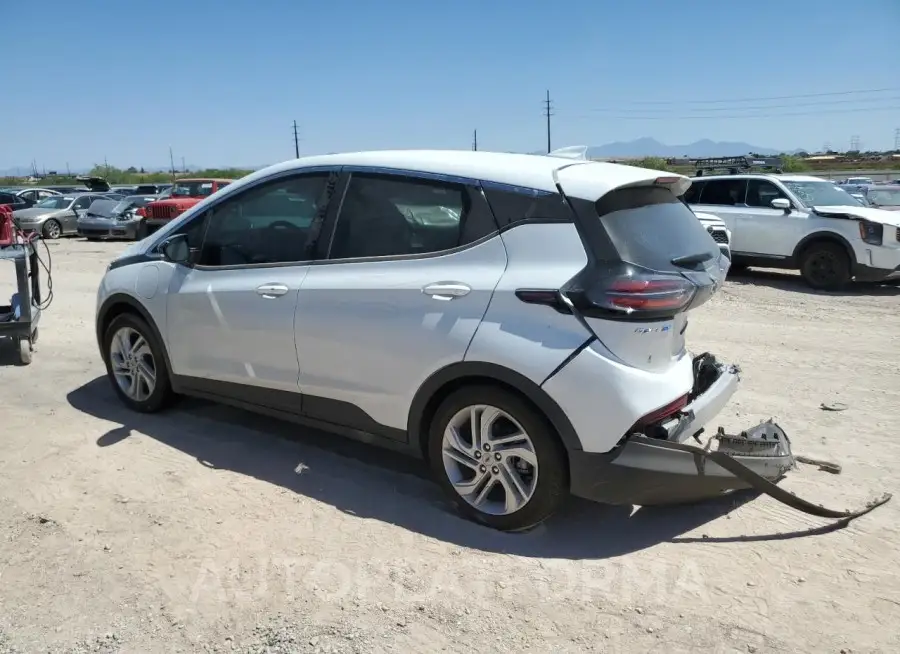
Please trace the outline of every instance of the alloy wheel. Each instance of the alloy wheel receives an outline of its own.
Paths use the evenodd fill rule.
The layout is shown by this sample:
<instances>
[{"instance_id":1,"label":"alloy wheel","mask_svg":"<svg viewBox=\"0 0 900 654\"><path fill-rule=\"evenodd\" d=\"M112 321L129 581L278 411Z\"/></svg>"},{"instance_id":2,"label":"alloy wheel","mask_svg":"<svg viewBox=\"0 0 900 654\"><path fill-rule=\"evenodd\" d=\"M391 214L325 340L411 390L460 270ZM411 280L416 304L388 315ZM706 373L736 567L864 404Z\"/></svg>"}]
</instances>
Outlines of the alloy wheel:
<instances>
[{"instance_id":1,"label":"alloy wheel","mask_svg":"<svg viewBox=\"0 0 900 654\"><path fill-rule=\"evenodd\" d=\"M475 509L490 515L509 515L522 509L533 496L538 481L538 460L534 445L528 434L511 415L495 407L487 405L473 405L458 411L449 422L444 430L441 448L444 468L448 479L459 496Z\"/></svg>"},{"instance_id":2,"label":"alloy wheel","mask_svg":"<svg viewBox=\"0 0 900 654\"><path fill-rule=\"evenodd\" d=\"M148 342L138 331L130 327L122 327L113 334L110 346L110 360L113 373L118 386L126 396L138 402L146 401L153 393L156 387L157 371L155 360Z\"/></svg>"}]
</instances>

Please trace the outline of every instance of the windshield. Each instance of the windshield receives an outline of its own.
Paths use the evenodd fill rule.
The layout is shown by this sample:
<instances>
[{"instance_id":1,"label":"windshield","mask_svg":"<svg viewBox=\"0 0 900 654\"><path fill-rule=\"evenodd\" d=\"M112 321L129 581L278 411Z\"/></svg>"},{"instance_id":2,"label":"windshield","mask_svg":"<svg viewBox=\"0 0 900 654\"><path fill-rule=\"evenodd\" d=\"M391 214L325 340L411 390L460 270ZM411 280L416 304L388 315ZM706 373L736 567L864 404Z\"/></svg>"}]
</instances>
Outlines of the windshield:
<instances>
[{"instance_id":1,"label":"windshield","mask_svg":"<svg viewBox=\"0 0 900 654\"><path fill-rule=\"evenodd\" d=\"M822 206L861 206L862 203L852 196L846 191L827 181L783 181L784 185L807 207Z\"/></svg>"},{"instance_id":2,"label":"windshield","mask_svg":"<svg viewBox=\"0 0 900 654\"><path fill-rule=\"evenodd\" d=\"M54 196L45 199L35 205L37 208L48 209L63 209L68 207L72 202L74 198L61 196Z\"/></svg>"},{"instance_id":3,"label":"windshield","mask_svg":"<svg viewBox=\"0 0 900 654\"><path fill-rule=\"evenodd\" d=\"M882 188L878 189L869 189L868 198L871 204L878 206L900 206L900 188Z\"/></svg>"},{"instance_id":4,"label":"windshield","mask_svg":"<svg viewBox=\"0 0 900 654\"><path fill-rule=\"evenodd\" d=\"M213 191L213 183L210 181L183 181L176 182L171 191L171 197L205 197L211 195Z\"/></svg>"}]
</instances>

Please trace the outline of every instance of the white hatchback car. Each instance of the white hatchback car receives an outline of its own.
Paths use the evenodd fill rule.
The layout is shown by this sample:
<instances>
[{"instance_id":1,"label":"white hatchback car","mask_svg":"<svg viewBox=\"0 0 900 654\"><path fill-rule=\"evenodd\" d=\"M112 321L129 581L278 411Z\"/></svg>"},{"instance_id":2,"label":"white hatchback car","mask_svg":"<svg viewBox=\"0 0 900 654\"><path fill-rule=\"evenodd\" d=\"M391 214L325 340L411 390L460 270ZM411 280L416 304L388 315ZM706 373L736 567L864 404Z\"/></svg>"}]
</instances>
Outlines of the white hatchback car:
<instances>
[{"instance_id":1,"label":"white hatchback car","mask_svg":"<svg viewBox=\"0 0 900 654\"><path fill-rule=\"evenodd\" d=\"M695 499L747 484L684 444L712 420L737 388L738 370L707 355L692 357L685 348L688 312L706 302L721 284L729 264L705 228L678 198L690 184L684 176L627 166L543 156L453 151L398 151L319 156L291 161L252 174L211 196L110 263L97 294L96 333L113 388L126 405L140 412L160 411L177 394L196 396L316 426L425 457L453 503L468 517L502 530L522 530L545 520L569 492L602 502L645 504ZM721 436L717 447L771 481L791 466L791 452L767 439L748 457L746 437L739 447Z\"/></svg>"}]
</instances>

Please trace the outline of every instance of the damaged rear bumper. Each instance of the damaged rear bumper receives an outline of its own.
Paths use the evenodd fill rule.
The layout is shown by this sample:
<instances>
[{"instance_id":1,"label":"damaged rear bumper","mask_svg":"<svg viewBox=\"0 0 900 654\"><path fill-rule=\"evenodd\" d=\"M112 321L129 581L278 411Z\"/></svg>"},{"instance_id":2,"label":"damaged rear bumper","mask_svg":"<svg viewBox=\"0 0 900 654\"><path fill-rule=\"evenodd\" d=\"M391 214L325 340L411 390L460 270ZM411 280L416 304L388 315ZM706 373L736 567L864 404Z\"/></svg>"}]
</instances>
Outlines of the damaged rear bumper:
<instances>
[{"instance_id":1,"label":"damaged rear bumper","mask_svg":"<svg viewBox=\"0 0 900 654\"><path fill-rule=\"evenodd\" d=\"M737 389L740 371L734 366L720 364L710 355L700 355L694 360L695 382L691 402L676 415L644 432L628 435L613 451L605 453L570 452L571 493L601 503L644 505L689 502L712 497L728 491L751 488L755 483L746 476L759 477L770 482L779 481L795 464L788 437L775 423L766 422L733 437L720 430L703 446L695 439L722 410ZM728 468L736 468L725 461L727 467L719 464L726 455L738 463L738 474Z\"/></svg>"},{"instance_id":2,"label":"damaged rear bumper","mask_svg":"<svg viewBox=\"0 0 900 654\"><path fill-rule=\"evenodd\" d=\"M729 491L753 488L755 484L723 467L716 459L726 455L754 474L773 483L781 479L795 464L789 440L780 427L769 421L737 436L731 436L721 433L712 438L715 449L638 435L632 436L611 453L595 454L582 452L570 453L571 490L573 494L601 503L651 505L681 503L711 498Z\"/></svg>"}]
</instances>

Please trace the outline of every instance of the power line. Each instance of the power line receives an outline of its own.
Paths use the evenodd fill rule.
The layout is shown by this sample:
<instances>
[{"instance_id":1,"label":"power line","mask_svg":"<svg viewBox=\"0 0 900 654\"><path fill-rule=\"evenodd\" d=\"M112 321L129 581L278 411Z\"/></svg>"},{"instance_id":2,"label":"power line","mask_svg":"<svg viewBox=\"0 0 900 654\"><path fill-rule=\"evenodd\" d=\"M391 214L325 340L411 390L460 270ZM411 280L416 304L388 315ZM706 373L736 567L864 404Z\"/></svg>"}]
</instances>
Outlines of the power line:
<instances>
[{"instance_id":1,"label":"power line","mask_svg":"<svg viewBox=\"0 0 900 654\"><path fill-rule=\"evenodd\" d=\"M551 100L549 90L546 90L546 98L544 101L544 115L546 119L547 152L550 153L552 149L551 146L551 118L554 114Z\"/></svg>"},{"instance_id":2,"label":"power line","mask_svg":"<svg viewBox=\"0 0 900 654\"><path fill-rule=\"evenodd\" d=\"M293 122L293 134L295 150L295 158L299 158L299 148L298 129L296 119Z\"/></svg>"},{"instance_id":3,"label":"power line","mask_svg":"<svg viewBox=\"0 0 900 654\"><path fill-rule=\"evenodd\" d=\"M711 107L703 108L702 111L707 112L721 112L741 110L765 110L783 108L791 108L814 107L870 102L900 101L900 96L888 96L890 97L876 98L850 99L808 102L789 104L759 105L743 105L731 107ZM588 109L587 111L600 113L614 111L628 111L633 110L629 107L618 107L616 108L606 108ZM660 113L671 111L668 109L659 108L661 109L638 109L639 111Z\"/></svg>"},{"instance_id":4,"label":"power line","mask_svg":"<svg viewBox=\"0 0 900 654\"><path fill-rule=\"evenodd\" d=\"M896 92L900 91L898 87L889 88L837 91L833 92L762 97L744 97L725 99L707 99L703 100L697 99L681 100L659 101L640 101L629 103L623 103L630 106L637 105L666 105L689 104L714 104L738 102L798 99L851 95L856 94L875 93Z\"/></svg>"},{"instance_id":5,"label":"power line","mask_svg":"<svg viewBox=\"0 0 900 654\"><path fill-rule=\"evenodd\" d=\"M774 118L804 116L816 116L828 114L843 114L884 111L900 111L900 106L872 107L835 110L773 113L740 114L728 115L716 114L674 115L670 114L647 116L628 114L613 116L590 114L567 114L567 119L612 120L692 120L699 119L708 120L731 119Z\"/></svg>"}]
</instances>

